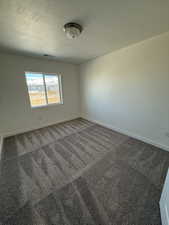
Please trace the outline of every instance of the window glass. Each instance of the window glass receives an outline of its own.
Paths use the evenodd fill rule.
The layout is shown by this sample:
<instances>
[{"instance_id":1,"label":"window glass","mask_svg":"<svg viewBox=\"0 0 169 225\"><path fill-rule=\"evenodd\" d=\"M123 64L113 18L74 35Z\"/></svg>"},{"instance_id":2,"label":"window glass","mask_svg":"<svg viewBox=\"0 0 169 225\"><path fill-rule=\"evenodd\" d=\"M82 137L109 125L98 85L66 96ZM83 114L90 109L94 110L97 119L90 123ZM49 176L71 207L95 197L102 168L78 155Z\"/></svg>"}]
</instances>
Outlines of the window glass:
<instances>
[{"instance_id":1,"label":"window glass","mask_svg":"<svg viewBox=\"0 0 169 225\"><path fill-rule=\"evenodd\" d=\"M58 76L50 75L45 75L45 81L47 94L48 104L59 103L60 103L61 99L60 98L59 81L59 77Z\"/></svg>"},{"instance_id":2,"label":"window glass","mask_svg":"<svg viewBox=\"0 0 169 225\"><path fill-rule=\"evenodd\" d=\"M32 107L46 105L45 89L44 86L43 76L42 74L30 73L26 73L26 79L28 88L29 96L31 104Z\"/></svg>"}]
</instances>

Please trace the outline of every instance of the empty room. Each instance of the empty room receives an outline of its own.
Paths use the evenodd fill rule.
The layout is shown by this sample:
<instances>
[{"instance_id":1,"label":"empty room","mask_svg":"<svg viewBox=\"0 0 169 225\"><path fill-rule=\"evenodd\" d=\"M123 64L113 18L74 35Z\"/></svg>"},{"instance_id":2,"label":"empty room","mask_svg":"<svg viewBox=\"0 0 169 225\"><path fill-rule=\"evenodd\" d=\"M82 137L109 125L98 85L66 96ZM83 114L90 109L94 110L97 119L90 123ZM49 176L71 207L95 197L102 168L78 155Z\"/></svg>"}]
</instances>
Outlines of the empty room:
<instances>
[{"instance_id":1,"label":"empty room","mask_svg":"<svg viewBox=\"0 0 169 225\"><path fill-rule=\"evenodd\" d=\"M102 1L86 0L0 0L0 225L169 225L169 73L169 0L108 0Z\"/></svg>"}]
</instances>

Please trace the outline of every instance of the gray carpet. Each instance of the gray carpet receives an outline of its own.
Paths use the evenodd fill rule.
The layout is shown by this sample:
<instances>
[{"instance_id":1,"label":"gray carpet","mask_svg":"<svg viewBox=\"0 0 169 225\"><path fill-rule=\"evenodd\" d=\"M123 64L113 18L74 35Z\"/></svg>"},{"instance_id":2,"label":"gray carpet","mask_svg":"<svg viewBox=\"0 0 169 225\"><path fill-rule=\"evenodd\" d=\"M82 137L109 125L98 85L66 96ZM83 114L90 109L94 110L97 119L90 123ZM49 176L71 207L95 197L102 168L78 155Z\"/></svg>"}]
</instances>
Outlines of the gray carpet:
<instances>
[{"instance_id":1,"label":"gray carpet","mask_svg":"<svg viewBox=\"0 0 169 225\"><path fill-rule=\"evenodd\" d=\"M11 137L5 139L0 165L0 224L5 225L114 225L161 225L159 206L159 201L169 162L169 153L155 147L82 119L78 119L18 135Z\"/></svg>"}]
</instances>

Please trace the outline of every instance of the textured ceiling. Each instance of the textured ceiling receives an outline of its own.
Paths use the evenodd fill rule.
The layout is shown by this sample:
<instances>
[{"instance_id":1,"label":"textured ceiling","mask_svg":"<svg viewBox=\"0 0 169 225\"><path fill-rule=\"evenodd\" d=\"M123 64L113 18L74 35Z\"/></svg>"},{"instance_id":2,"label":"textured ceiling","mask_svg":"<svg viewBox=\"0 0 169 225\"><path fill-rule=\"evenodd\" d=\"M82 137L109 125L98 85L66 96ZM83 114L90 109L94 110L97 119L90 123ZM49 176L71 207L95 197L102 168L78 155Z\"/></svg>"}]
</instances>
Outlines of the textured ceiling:
<instances>
[{"instance_id":1,"label":"textured ceiling","mask_svg":"<svg viewBox=\"0 0 169 225\"><path fill-rule=\"evenodd\" d=\"M43 54L47 54L51 55L53 59L76 63L80 63L90 59L143 40L169 30L169 0L94 0L0 0L0 47L1 51L5 51L27 55L38 56L43 56ZM84 30L79 38L75 40L71 40L67 39L62 29L64 24L71 21L80 23L84 28Z\"/></svg>"}]
</instances>

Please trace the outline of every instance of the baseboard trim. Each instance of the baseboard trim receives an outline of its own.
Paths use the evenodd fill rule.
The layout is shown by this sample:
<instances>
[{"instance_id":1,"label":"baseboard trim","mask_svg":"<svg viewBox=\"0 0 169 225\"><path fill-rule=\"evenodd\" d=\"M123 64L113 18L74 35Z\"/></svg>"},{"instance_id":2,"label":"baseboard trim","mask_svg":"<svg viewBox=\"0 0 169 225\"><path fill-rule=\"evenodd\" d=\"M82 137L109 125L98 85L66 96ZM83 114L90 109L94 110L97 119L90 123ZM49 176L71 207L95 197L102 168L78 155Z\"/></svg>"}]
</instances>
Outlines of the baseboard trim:
<instances>
[{"instance_id":1,"label":"baseboard trim","mask_svg":"<svg viewBox=\"0 0 169 225\"><path fill-rule=\"evenodd\" d=\"M25 133L31 131L43 128L57 124L59 124L65 122L71 121L82 117L78 116L78 117L74 117L69 119L61 120L54 123L50 123L44 124L42 126L38 126L27 128L23 128L14 130L7 132L5 132L2 134L3 138L4 138L12 136L19 134Z\"/></svg>"},{"instance_id":2,"label":"baseboard trim","mask_svg":"<svg viewBox=\"0 0 169 225\"><path fill-rule=\"evenodd\" d=\"M169 225L169 169L165 180L165 182L163 188L163 190L161 196L159 206L160 204L160 211L161 215L162 225Z\"/></svg>"},{"instance_id":3,"label":"baseboard trim","mask_svg":"<svg viewBox=\"0 0 169 225\"><path fill-rule=\"evenodd\" d=\"M108 125L99 121L90 119L90 118L82 116L82 118L83 118L94 123L98 124L102 126L118 132L120 133L136 139L142 141L146 143L162 149L166 151L169 151L169 146L163 145L159 143L157 143L152 140L148 138L137 135L134 134L126 130L124 130L120 128L115 127L110 125Z\"/></svg>"},{"instance_id":4,"label":"baseboard trim","mask_svg":"<svg viewBox=\"0 0 169 225\"><path fill-rule=\"evenodd\" d=\"M3 145L4 137L2 136L0 136L0 158L1 160L1 156Z\"/></svg>"},{"instance_id":5,"label":"baseboard trim","mask_svg":"<svg viewBox=\"0 0 169 225\"><path fill-rule=\"evenodd\" d=\"M44 126L39 126L33 127L26 129L28 128L22 129L24 128L19 129L4 133L1 135L0 136L0 152L1 152L3 144L3 142L4 138L15 135L27 132L34 130L35 130L49 126L56 124L57 124L70 121L76 119L81 118L85 119L94 123L96 123L102 126L118 132L128 136L139 140L157 147L162 149L166 151L169 151L169 146L164 145L157 143L152 140L148 138L133 134L130 132L126 130L109 125L106 124L96 120L93 120L87 117L83 116L77 116L79 117L74 117L70 119L61 120L56 122L57 123L49 123L42 125Z\"/></svg>"}]
</instances>

